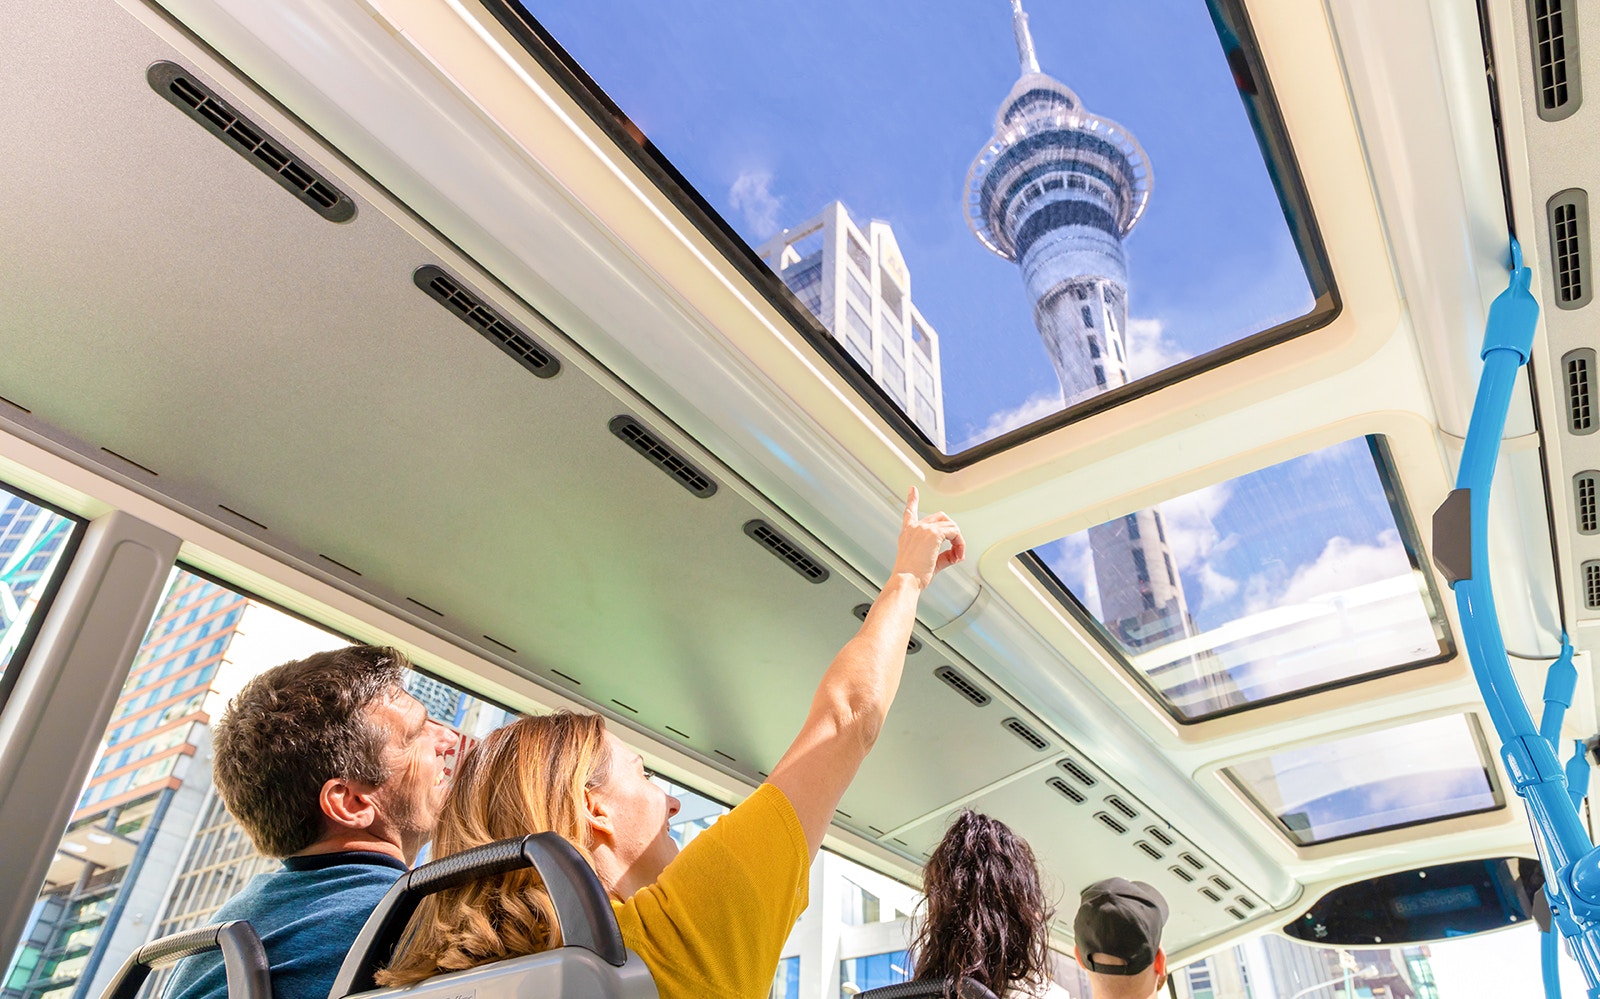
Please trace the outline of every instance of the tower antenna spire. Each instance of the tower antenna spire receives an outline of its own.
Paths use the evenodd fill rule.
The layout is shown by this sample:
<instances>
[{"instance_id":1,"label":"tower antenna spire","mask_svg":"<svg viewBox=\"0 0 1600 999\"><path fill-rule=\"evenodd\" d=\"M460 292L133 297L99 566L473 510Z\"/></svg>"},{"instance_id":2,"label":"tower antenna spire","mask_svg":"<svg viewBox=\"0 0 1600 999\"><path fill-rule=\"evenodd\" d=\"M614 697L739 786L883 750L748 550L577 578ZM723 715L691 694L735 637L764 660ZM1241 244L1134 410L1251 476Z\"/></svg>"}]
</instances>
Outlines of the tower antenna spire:
<instances>
[{"instance_id":1,"label":"tower antenna spire","mask_svg":"<svg viewBox=\"0 0 1600 999\"><path fill-rule=\"evenodd\" d=\"M1023 11L1022 0L1011 0L1013 28L1022 75L1037 74L1041 72L1028 24L1028 15Z\"/></svg>"}]
</instances>

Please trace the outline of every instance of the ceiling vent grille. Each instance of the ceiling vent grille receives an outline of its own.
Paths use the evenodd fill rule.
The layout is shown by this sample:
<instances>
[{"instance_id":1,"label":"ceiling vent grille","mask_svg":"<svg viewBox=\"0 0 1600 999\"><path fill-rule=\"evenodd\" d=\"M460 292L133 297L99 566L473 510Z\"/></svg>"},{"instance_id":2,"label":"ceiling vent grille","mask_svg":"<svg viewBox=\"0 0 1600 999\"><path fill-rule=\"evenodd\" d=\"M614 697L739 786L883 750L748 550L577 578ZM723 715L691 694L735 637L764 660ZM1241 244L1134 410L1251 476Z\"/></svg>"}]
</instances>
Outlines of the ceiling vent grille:
<instances>
[{"instance_id":1,"label":"ceiling vent grille","mask_svg":"<svg viewBox=\"0 0 1600 999\"><path fill-rule=\"evenodd\" d=\"M1600 560L1591 560L1582 564L1581 570L1583 578L1585 608L1589 610L1600 610Z\"/></svg>"},{"instance_id":2,"label":"ceiling vent grille","mask_svg":"<svg viewBox=\"0 0 1600 999\"><path fill-rule=\"evenodd\" d=\"M1221 897L1213 890L1207 887L1201 887L1199 893L1212 902L1217 903L1222 901Z\"/></svg>"},{"instance_id":3,"label":"ceiling vent grille","mask_svg":"<svg viewBox=\"0 0 1600 999\"><path fill-rule=\"evenodd\" d=\"M1075 760L1069 758L1059 761L1058 766L1085 787L1092 787L1097 783L1097 779L1084 767Z\"/></svg>"},{"instance_id":4,"label":"ceiling vent grille","mask_svg":"<svg viewBox=\"0 0 1600 999\"><path fill-rule=\"evenodd\" d=\"M1563 358L1568 408L1568 430L1577 435L1589 434L1595 431L1594 406L1596 391L1595 383L1596 351L1591 348L1582 348L1568 352Z\"/></svg>"},{"instance_id":5,"label":"ceiling vent grille","mask_svg":"<svg viewBox=\"0 0 1600 999\"><path fill-rule=\"evenodd\" d=\"M1233 890L1233 886L1224 878L1217 876L1213 876L1208 880L1219 889L1224 892L1229 892Z\"/></svg>"},{"instance_id":6,"label":"ceiling vent grille","mask_svg":"<svg viewBox=\"0 0 1600 999\"><path fill-rule=\"evenodd\" d=\"M1181 860L1195 870L1201 870L1205 869L1205 863L1189 852L1184 852L1179 855Z\"/></svg>"},{"instance_id":7,"label":"ceiling vent grille","mask_svg":"<svg viewBox=\"0 0 1600 999\"><path fill-rule=\"evenodd\" d=\"M1247 897L1242 895L1236 897L1236 901L1241 908L1246 911L1252 911L1257 907L1256 903Z\"/></svg>"},{"instance_id":8,"label":"ceiling vent grille","mask_svg":"<svg viewBox=\"0 0 1600 999\"><path fill-rule=\"evenodd\" d=\"M147 81L154 90L328 221L346 223L356 215L355 202L304 162L266 135L265 130L247 119L209 88L197 80L183 68L171 62L157 61L147 70Z\"/></svg>"},{"instance_id":9,"label":"ceiling vent grille","mask_svg":"<svg viewBox=\"0 0 1600 999\"><path fill-rule=\"evenodd\" d=\"M1143 840L1136 841L1135 846L1150 858L1158 861L1164 859L1164 854L1162 853L1149 843Z\"/></svg>"},{"instance_id":10,"label":"ceiling vent grille","mask_svg":"<svg viewBox=\"0 0 1600 999\"><path fill-rule=\"evenodd\" d=\"M632 417L627 415L620 415L610 420L609 431L668 475L696 497L705 498L713 496L717 490L716 482Z\"/></svg>"},{"instance_id":11,"label":"ceiling vent grille","mask_svg":"<svg viewBox=\"0 0 1600 999\"><path fill-rule=\"evenodd\" d=\"M1002 724L1005 728L1037 751L1044 751L1050 748L1050 743L1017 718L1008 718Z\"/></svg>"},{"instance_id":12,"label":"ceiling vent grille","mask_svg":"<svg viewBox=\"0 0 1600 999\"><path fill-rule=\"evenodd\" d=\"M1059 778L1053 777L1047 779L1046 784L1076 804L1083 804L1086 800L1086 796Z\"/></svg>"},{"instance_id":13,"label":"ceiling vent grille","mask_svg":"<svg viewBox=\"0 0 1600 999\"><path fill-rule=\"evenodd\" d=\"M414 272L413 279L416 286L494 344L533 374L542 378L551 378L560 371L560 362L550 351L528 334L509 321L464 287L462 283L436 265L424 265Z\"/></svg>"},{"instance_id":14,"label":"ceiling vent grille","mask_svg":"<svg viewBox=\"0 0 1600 999\"><path fill-rule=\"evenodd\" d=\"M829 570L814 559L802 548L763 520L755 519L745 523L743 529L745 534L754 540L808 581L819 584L828 579Z\"/></svg>"},{"instance_id":15,"label":"ceiling vent grille","mask_svg":"<svg viewBox=\"0 0 1600 999\"><path fill-rule=\"evenodd\" d=\"M987 693L951 666L944 666L934 671L934 675L970 702L976 706L983 706L988 704L991 699Z\"/></svg>"},{"instance_id":16,"label":"ceiling vent grille","mask_svg":"<svg viewBox=\"0 0 1600 999\"><path fill-rule=\"evenodd\" d=\"M1128 828L1121 822L1106 812L1097 812L1094 817L1103 825L1119 835L1125 834Z\"/></svg>"},{"instance_id":17,"label":"ceiling vent grille","mask_svg":"<svg viewBox=\"0 0 1600 999\"><path fill-rule=\"evenodd\" d=\"M1145 830L1148 835L1163 846L1170 848L1175 845L1175 841L1163 830L1158 827L1152 826Z\"/></svg>"},{"instance_id":18,"label":"ceiling vent grille","mask_svg":"<svg viewBox=\"0 0 1600 999\"><path fill-rule=\"evenodd\" d=\"M1600 484L1600 472L1592 470L1580 473L1574 477L1574 488L1576 523L1579 533L1584 534L1600 533L1600 506L1597 506L1597 484Z\"/></svg>"},{"instance_id":19,"label":"ceiling vent grille","mask_svg":"<svg viewBox=\"0 0 1600 999\"><path fill-rule=\"evenodd\" d=\"M1173 866L1168 869L1178 879L1187 883L1192 883L1195 879L1193 874L1179 866Z\"/></svg>"},{"instance_id":20,"label":"ceiling vent grille","mask_svg":"<svg viewBox=\"0 0 1600 999\"><path fill-rule=\"evenodd\" d=\"M1226 908L1227 913L1234 917L1236 920L1243 921L1246 919L1245 914L1235 907L1231 906Z\"/></svg>"},{"instance_id":21,"label":"ceiling vent grille","mask_svg":"<svg viewBox=\"0 0 1600 999\"><path fill-rule=\"evenodd\" d=\"M1133 819L1137 817L1139 813L1130 805L1118 796L1114 795L1110 795L1105 798L1105 802L1128 819Z\"/></svg>"},{"instance_id":22,"label":"ceiling vent grille","mask_svg":"<svg viewBox=\"0 0 1600 999\"><path fill-rule=\"evenodd\" d=\"M1551 256L1555 266L1555 297L1558 308L1569 310L1580 308L1588 304L1593 294L1593 280L1587 272L1590 246L1587 198L1585 190L1574 188L1555 194L1546 205L1551 244Z\"/></svg>"},{"instance_id":23,"label":"ceiling vent grille","mask_svg":"<svg viewBox=\"0 0 1600 999\"><path fill-rule=\"evenodd\" d=\"M1548 121L1562 120L1577 111L1582 99L1577 27L1575 13L1576 3L1565 0L1526 0L1536 83L1537 113L1541 119Z\"/></svg>"}]
</instances>

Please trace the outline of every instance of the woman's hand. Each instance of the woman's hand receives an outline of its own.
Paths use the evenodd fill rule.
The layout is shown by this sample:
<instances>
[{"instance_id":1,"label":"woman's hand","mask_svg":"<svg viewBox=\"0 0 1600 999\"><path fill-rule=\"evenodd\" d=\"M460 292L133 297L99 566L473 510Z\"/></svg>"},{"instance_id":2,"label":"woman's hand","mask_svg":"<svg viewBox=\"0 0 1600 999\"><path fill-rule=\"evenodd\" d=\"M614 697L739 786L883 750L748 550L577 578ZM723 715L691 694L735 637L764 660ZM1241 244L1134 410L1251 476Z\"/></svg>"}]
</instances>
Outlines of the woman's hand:
<instances>
[{"instance_id":1,"label":"woman's hand","mask_svg":"<svg viewBox=\"0 0 1600 999\"><path fill-rule=\"evenodd\" d=\"M918 513L918 490L913 486L909 492L904 512L893 574L909 576L924 590L938 572L963 560L965 553L965 545L959 528L945 513L939 512L920 519Z\"/></svg>"}]
</instances>

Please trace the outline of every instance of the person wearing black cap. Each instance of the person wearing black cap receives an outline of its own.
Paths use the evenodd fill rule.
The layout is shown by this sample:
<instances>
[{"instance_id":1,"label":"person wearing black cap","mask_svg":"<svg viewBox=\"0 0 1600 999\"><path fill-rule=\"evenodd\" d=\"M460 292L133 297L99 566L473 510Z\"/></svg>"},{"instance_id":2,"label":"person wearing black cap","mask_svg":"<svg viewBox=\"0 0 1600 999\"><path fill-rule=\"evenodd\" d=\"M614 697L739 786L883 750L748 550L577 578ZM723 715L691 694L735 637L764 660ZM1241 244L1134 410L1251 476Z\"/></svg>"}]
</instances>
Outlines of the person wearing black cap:
<instances>
[{"instance_id":1,"label":"person wearing black cap","mask_svg":"<svg viewBox=\"0 0 1600 999\"><path fill-rule=\"evenodd\" d=\"M1166 955L1160 944L1161 934L1170 910L1161 894L1149 884L1112 877L1084 888L1074 922L1075 950L1078 962L1090 975L1094 999L1151 999L1160 991L1166 976Z\"/></svg>"}]
</instances>

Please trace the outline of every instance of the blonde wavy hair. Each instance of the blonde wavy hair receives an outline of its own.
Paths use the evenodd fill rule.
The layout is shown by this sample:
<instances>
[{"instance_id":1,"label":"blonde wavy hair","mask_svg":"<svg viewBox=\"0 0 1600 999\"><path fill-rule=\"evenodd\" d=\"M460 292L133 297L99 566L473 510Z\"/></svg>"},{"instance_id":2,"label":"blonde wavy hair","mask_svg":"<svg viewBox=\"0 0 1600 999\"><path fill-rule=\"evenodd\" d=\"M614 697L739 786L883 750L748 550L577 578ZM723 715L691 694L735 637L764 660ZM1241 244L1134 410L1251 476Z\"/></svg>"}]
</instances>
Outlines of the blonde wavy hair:
<instances>
[{"instance_id":1,"label":"blonde wavy hair","mask_svg":"<svg viewBox=\"0 0 1600 999\"><path fill-rule=\"evenodd\" d=\"M494 732L466 754L443 806L434 839L435 859L492 842L535 832L555 831L593 863L583 794L607 781L611 763L604 739L604 720L598 716L561 711L551 715L523 718ZM537 873L530 867L440 892L423 899L389 966L375 975L382 986L408 986L434 976L560 946L560 936L551 899Z\"/></svg>"}]
</instances>

